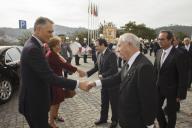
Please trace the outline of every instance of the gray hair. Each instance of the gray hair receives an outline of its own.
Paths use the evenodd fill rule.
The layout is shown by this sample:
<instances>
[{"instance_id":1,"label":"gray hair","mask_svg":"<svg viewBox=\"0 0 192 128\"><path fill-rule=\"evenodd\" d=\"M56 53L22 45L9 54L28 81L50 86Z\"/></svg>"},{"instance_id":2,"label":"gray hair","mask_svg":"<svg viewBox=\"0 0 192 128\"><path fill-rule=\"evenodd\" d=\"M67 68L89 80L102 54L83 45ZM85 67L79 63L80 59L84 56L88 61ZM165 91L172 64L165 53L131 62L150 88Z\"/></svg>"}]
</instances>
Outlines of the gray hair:
<instances>
[{"instance_id":1,"label":"gray hair","mask_svg":"<svg viewBox=\"0 0 192 128\"><path fill-rule=\"evenodd\" d=\"M122 35L121 35L119 39L119 42L128 43L130 43L135 47L139 48L140 46L140 42L139 38L135 35L131 33L126 33Z\"/></svg>"},{"instance_id":2,"label":"gray hair","mask_svg":"<svg viewBox=\"0 0 192 128\"><path fill-rule=\"evenodd\" d=\"M34 26L34 32L36 30L37 26L41 25L42 27L44 25L48 22L52 24L54 24L54 22L48 18L44 17L40 17L36 19Z\"/></svg>"}]
</instances>

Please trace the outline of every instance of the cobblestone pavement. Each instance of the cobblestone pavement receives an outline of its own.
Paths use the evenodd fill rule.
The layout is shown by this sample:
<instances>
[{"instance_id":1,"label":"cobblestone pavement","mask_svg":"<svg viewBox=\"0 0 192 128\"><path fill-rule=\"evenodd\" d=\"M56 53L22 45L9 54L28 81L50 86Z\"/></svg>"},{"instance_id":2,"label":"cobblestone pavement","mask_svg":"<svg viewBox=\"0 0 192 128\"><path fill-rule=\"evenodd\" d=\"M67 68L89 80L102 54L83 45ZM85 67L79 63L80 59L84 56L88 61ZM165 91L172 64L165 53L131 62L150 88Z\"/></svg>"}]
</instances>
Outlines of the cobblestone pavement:
<instances>
[{"instance_id":1,"label":"cobblestone pavement","mask_svg":"<svg viewBox=\"0 0 192 128\"><path fill-rule=\"evenodd\" d=\"M108 123L104 125L100 126L96 126L94 125L94 121L98 119L100 115L100 88L94 88L88 92L78 91L76 96L75 97L70 99L66 99L61 105L59 112L60 112L60 115L64 117L65 121L66 122L62 123L57 122L57 125L61 128L107 128L110 122L111 112L109 112L109 116ZM9 102L3 105L0 105L0 128L27 128L29 127L26 122L22 115L21 116L18 112L18 93L17 91ZM192 128L192 117L188 114L192 113L192 92L188 91L188 96L186 100L182 101L181 106L181 110L178 114L177 124L176 128ZM84 64L81 58L81 65L78 67L86 71L91 68L93 64L89 58L88 63ZM88 79L89 80L93 80L97 79L97 74L95 74L95 75ZM77 74L74 75L69 78L71 78L78 79ZM154 58L147 55L153 62ZM87 78L82 78L79 80L84 80Z\"/></svg>"}]
</instances>

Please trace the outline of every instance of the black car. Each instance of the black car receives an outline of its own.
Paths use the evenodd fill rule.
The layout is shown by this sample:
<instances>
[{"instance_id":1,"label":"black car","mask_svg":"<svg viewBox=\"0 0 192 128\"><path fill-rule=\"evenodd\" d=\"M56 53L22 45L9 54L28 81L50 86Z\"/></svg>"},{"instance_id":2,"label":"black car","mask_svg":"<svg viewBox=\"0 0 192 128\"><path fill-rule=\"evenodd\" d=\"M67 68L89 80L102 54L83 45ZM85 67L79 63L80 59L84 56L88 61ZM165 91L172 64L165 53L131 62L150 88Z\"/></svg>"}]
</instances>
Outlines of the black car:
<instances>
[{"instance_id":1,"label":"black car","mask_svg":"<svg viewBox=\"0 0 192 128\"><path fill-rule=\"evenodd\" d=\"M0 104L1 104L5 103L10 100L12 96L14 91L19 85L19 74L20 60L21 52L23 48L22 46L0 46Z\"/></svg>"}]
</instances>

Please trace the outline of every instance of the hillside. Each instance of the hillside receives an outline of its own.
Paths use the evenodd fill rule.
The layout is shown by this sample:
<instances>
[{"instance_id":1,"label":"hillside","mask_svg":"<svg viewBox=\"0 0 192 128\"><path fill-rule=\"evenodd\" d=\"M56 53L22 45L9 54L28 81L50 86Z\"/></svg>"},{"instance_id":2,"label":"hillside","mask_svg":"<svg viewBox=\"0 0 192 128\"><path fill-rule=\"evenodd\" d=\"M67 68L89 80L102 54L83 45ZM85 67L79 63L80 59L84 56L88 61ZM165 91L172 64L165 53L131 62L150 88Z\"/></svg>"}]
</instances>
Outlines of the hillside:
<instances>
[{"instance_id":1,"label":"hillside","mask_svg":"<svg viewBox=\"0 0 192 128\"><path fill-rule=\"evenodd\" d=\"M18 41L17 39L25 33L33 32L33 28L27 29L11 28L2 27L1 29L0 27L0 45L2 41L8 42L12 43L11 44L16 42ZM54 33L55 35L64 34L69 36L77 31L85 31L88 29L84 28L75 28L58 25L55 25L54 28Z\"/></svg>"},{"instance_id":2,"label":"hillside","mask_svg":"<svg viewBox=\"0 0 192 128\"><path fill-rule=\"evenodd\" d=\"M178 25L175 25L171 26L166 26L154 29L156 30L156 33L159 33L159 31L164 30L170 30L174 32L181 32L185 33L189 36L191 36L192 34L192 26L186 26Z\"/></svg>"}]
</instances>

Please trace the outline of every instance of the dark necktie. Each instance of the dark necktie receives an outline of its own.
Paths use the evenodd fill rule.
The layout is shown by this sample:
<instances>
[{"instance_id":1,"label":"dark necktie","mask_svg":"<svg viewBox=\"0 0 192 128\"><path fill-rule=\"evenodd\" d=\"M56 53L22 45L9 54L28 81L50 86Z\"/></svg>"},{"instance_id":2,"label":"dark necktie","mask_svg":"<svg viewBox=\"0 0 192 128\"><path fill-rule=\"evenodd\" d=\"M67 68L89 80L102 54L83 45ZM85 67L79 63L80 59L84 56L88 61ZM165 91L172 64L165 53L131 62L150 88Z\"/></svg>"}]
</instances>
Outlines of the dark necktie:
<instances>
[{"instance_id":1,"label":"dark necktie","mask_svg":"<svg viewBox=\"0 0 192 128\"><path fill-rule=\"evenodd\" d=\"M100 58L100 65L102 65L103 61L104 57L103 59L104 55L105 54L101 53Z\"/></svg>"},{"instance_id":2,"label":"dark necktie","mask_svg":"<svg viewBox=\"0 0 192 128\"><path fill-rule=\"evenodd\" d=\"M123 73L123 78L125 78L128 72L129 66L129 64L127 63L125 63L125 67Z\"/></svg>"}]
</instances>

